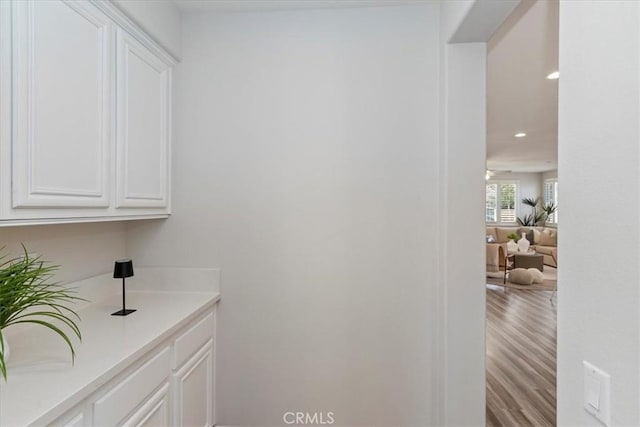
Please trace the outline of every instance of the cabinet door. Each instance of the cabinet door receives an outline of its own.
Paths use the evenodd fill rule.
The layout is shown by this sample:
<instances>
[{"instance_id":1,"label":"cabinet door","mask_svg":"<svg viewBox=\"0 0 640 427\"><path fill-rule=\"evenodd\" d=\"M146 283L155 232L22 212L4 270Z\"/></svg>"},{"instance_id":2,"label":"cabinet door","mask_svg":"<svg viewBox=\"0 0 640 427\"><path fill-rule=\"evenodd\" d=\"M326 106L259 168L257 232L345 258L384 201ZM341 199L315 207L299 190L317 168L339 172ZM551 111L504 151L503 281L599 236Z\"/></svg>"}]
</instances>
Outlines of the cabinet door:
<instances>
[{"instance_id":1,"label":"cabinet door","mask_svg":"<svg viewBox=\"0 0 640 427\"><path fill-rule=\"evenodd\" d=\"M85 419L83 406L79 404L79 406L51 423L47 424L50 427L83 427Z\"/></svg>"},{"instance_id":2,"label":"cabinet door","mask_svg":"<svg viewBox=\"0 0 640 427\"><path fill-rule=\"evenodd\" d=\"M155 354L140 367L118 380L114 380L115 384L93 403L93 423L98 426L107 426L119 424L121 420L132 417L126 415L134 412L136 408L148 400L149 396L154 394L154 390L167 383L167 376L170 371L170 349L167 347Z\"/></svg>"},{"instance_id":3,"label":"cabinet door","mask_svg":"<svg viewBox=\"0 0 640 427\"><path fill-rule=\"evenodd\" d=\"M213 389L214 372L213 363L213 343L211 340L190 359L172 377L175 404L174 419L174 426L210 426L214 424L213 415L213 404L214 400Z\"/></svg>"},{"instance_id":4,"label":"cabinet door","mask_svg":"<svg viewBox=\"0 0 640 427\"><path fill-rule=\"evenodd\" d=\"M64 427L83 427L84 423L84 418L82 413L80 413L70 420L65 424L64 423Z\"/></svg>"},{"instance_id":5,"label":"cabinet door","mask_svg":"<svg viewBox=\"0 0 640 427\"><path fill-rule=\"evenodd\" d=\"M117 208L168 208L169 168L171 68L122 29L118 29L117 36L117 181Z\"/></svg>"},{"instance_id":6,"label":"cabinet door","mask_svg":"<svg viewBox=\"0 0 640 427\"><path fill-rule=\"evenodd\" d=\"M48 1L12 1L12 84L13 88L12 109L13 130L11 139L12 155L12 208L109 207L110 151L112 134L113 50L113 28L108 19L89 2L52 0Z\"/></svg>"},{"instance_id":7,"label":"cabinet door","mask_svg":"<svg viewBox=\"0 0 640 427\"><path fill-rule=\"evenodd\" d=\"M165 383L154 395L150 397L148 401L130 415L122 424L123 427L141 427L145 426L152 427L161 427L170 425L169 407L169 384Z\"/></svg>"}]
</instances>

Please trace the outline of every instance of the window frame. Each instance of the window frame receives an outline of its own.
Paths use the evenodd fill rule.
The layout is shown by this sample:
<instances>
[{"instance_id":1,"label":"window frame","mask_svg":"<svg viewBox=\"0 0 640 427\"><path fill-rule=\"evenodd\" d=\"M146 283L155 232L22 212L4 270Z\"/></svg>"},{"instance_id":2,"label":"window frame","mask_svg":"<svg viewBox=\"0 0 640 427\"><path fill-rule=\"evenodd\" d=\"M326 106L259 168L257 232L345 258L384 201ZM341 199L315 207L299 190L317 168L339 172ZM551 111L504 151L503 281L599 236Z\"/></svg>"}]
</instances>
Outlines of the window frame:
<instances>
[{"instance_id":1,"label":"window frame","mask_svg":"<svg viewBox=\"0 0 640 427\"><path fill-rule=\"evenodd\" d=\"M558 202L558 192L559 186L557 177L552 178L548 178L544 180L543 185L543 202L546 203L549 201L545 199L546 195L546 188L547 184L552 184L554 185L552 193L552 200L557 206ZM545 226L556 227L558 223L558 209L552 216L553 221L549 222L548 219L545 223Z\"/></svg>"},{"instance_id":2,"label":"window frame","mask_svg":"<svg viewBox=\"0 0 640 427\"><path fill-rule=\"evenodd\" d=\"M485 181L485 223L495 226L505 225L506 226L518 225L517 219L520 212L520 180L511 180L491 179ZM515 185L514 206L514 216L515 220L512 222L502 222L501 219L501 207L502 195L500 190L500 186L506 184L511 184ZM486 208L487 194L486 186L492 184L497 184L496 201L496 221L494 222L487 220Z\"/></svg>"}]
</instances>

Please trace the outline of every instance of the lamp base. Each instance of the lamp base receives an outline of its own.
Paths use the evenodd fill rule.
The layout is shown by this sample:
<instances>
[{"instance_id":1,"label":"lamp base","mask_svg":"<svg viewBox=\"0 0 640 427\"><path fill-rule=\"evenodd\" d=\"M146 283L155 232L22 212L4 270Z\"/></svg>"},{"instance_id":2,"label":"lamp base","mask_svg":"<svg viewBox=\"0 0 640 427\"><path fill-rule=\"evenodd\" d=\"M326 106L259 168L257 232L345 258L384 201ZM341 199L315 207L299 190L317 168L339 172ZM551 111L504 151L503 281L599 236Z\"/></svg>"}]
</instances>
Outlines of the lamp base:
<instances>
[{"instance_id":1,"label":"lamp base","mask_svg":"<svg viewBox=\"0 0 640 427\"><path fill-rule=\"evenodd\" d=\"M124 309L115 312L110 315L115 316L125 316L130 314L136 311L136 309Z\"/></svg>"}]
</instances>

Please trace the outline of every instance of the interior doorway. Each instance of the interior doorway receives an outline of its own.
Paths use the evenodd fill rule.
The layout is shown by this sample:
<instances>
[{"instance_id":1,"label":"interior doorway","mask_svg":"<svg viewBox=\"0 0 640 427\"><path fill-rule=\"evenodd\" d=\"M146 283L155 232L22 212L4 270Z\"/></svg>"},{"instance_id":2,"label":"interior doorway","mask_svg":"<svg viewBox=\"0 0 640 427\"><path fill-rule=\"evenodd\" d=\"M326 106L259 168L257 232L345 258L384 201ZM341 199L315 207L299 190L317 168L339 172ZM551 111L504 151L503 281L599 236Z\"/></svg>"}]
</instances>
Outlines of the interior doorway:
<instances>
[{"instance_id":1,"label":"interior doorway","mask_svg":"<svg viewBox=\"0 0 640 427\"><path fill-rule=\"evenodd\" d=\"M559 5L557 0L535 0L520 3L487 42L487 148L485 182L486 272L486 426L534 425L556 426L557 293L559 268L557 247L558 231L558 63Z\"/></svg>"}]
</instances>

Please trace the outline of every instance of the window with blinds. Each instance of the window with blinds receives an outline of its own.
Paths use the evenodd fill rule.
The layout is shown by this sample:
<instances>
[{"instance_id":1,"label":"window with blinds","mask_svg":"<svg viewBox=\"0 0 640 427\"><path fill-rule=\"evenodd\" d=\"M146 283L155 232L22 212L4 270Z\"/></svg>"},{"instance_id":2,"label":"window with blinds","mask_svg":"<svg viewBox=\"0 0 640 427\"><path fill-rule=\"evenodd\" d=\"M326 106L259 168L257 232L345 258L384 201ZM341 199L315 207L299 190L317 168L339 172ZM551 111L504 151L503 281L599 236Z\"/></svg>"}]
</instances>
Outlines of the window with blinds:
<instances>
[{"instance_id":1,"label":"window with blinds","mask_svg":"<svg viewBox=\"0 0 640 427\"><path fill-rule=\"evenodd\" d=\"M500 222L516 222L516 184L510 183L504 184L500 184Z\"/></svg>"},{"instance_id":2,"label":"window with blinds","mask_svg":"<svg viewBox=\"0 0 640 427\"><path fill-rule=\"evenodd\" d=\"M494 183L492 184L486 184L486 222L497 222L497 193L498 185Z\"/></svg>"},{"instance_id":3,"label":"window with blinds","mask_svg":"<svg viewBox=\"0 0 640 427\"><path fill-rule=\"evenodd\" d=\"M544 186L543 199L545 204L554 203L557 207L558 193L558 183L557 179L549 179L545 181ZM558 209L554 213L547 218L547 223L556 224L558 223Z\"/></svg>"},{"instance_id":4,"label":"window with blinds","mask_svg":"<svg viewBox=\"0 0 640 427\"><path fill-rule=\"evenodd\" d=\"M486 212L485 221L489 223L515 223L517 215L516 207L517 203L517 183L511 182L486 182Z\"/></svg>"}]
</instances>

